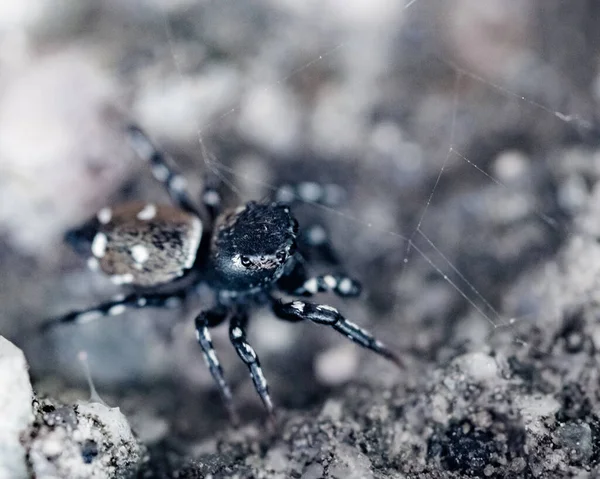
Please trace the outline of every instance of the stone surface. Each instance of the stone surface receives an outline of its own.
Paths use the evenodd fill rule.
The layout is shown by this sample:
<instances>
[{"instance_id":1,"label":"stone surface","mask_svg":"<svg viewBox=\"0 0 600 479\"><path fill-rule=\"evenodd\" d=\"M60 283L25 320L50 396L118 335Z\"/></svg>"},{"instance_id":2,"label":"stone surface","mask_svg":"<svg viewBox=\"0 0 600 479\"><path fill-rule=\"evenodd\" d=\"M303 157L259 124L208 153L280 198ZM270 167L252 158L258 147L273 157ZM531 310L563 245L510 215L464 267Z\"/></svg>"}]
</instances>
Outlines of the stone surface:
<instances>
[{"instance_id":1,"label":"stone surface","mask_svg":"<svg viewBox=\"0 0 600 479\"><path fill-rule=\"evenodd\" d=\"M32 407L33 393L29 378L28 367L22 351L0 335L0 479L19 479L27 477L27 469L25 465L25 449L19 439L33 420L33 412Z\"/></svg>"},{"instance_id":2,"label":"stone surface","mask_svg":"<svg viewBox=\"0 0 600 479\"><path fill-rule=\"evenodd\" d=\"M124 415L116 408L112 408L97 402L79 403L74 406L64 405L52 400L45 399L36 401L35 405L36 419L24 440L28 451L28 464L34 478L71 478L75 479L96 478L134 478L140 466L144 460L145 448L138 443Z\"/></svg>"},{"instance_id":3,"label":"stone surface","mask_svg":"<svg viewBox=\"0 0 600 479\"><path fill-rule=\"evenodd\" d=\"M71 406L49 398L39 399L35 397L29 379L27 363L22 352L0 335L0 479L45 479L128 478L135 477L141 465L146 459L146 450L134 435L125 417L118 408L111 408L100 402L81 402Z\"/></svg>"}]
</instances>

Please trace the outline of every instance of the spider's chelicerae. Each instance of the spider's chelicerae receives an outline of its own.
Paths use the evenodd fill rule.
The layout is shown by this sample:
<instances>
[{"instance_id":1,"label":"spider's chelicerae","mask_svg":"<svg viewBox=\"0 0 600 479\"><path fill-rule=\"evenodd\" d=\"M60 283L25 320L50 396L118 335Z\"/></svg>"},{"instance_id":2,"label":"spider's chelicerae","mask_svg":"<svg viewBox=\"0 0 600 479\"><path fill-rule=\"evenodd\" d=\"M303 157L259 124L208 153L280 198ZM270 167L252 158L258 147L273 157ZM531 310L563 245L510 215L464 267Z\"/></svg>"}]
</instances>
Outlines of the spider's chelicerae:
<instances>
[{"instance_id":1,"label":"spider's chelicerae","mask_svg":"<svg viewBox=\"0 0 600 479\"><path fill-rule=\"evenodd\" d=\"M277 191L274 202L259 203L251 202L232 210L220 211L221 199L213 183L205 186L200 207L195 205L186 192L185 180L139 128L132 126L128 130L132 145L139 156L148 162L155 178L163 184L177 206L158 205L135 202L101 210L95 217L80 228L67 234L67 239L75 248L89 257L87 265L108 275L114 283L130 286L131 292L86 310L72 312L46 322L46 327L67 323L82 323L109 315L119 315L129 308L166 307L182 300L203 282L215 292L215 305L195 317L197 338L208 366L232 419L236 418L232 402L232 395L213 347L209 329L229 319L229 337L238 355L248 368L255 387L268 413L273 414L273 405L257 355L245 337L249 311L252 305L269 304L277 317L292 322L307 320L331 327L358 344L400 364L398 357L371 334L349 321L335 308L302 300L285 302L275 296L275 292L306 297L321 292L332 292L342 297L358 297L361 288L357 281L342 274L308 275L302 252L309 248L319 249L332 264L338 264L337 259L322 227L318 224L299 232L297 222L289 209L295 200L326 203L338 193L333 186L323 187L313 183L284 186Z\"/></svg>"}]
</instances>

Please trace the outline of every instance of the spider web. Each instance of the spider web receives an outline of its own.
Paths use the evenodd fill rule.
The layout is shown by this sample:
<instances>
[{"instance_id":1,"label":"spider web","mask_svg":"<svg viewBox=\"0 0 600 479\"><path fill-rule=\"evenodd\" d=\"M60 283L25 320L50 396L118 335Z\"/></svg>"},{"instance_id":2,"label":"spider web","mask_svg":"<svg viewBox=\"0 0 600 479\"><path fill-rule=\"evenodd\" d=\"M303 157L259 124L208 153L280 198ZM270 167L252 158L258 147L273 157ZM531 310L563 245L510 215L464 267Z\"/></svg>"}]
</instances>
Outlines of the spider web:
<instances>
[{"instance_id":1,"label":"spider web","mask_svg":"<svg viewBox=\"0 0 600 479\"><path fill-rule=\"evenodd\" d=\"M444 246L433 240L426 232L424 226L431 206L435 200L450 164L457 161L465 164L485 181L511 192L511 187L478 165L476 160L462 150L456 142L457 116L461 106L461 89L465 81L478 83L491 93L497 94L509 101L517 101L520 109L530 109L568 125L578 131L592 131L592 125L577 114L556 109L549 105L523 94L459 65L439 54L438 61L454 72L452 119L448 127L448 138L445 153L440 159L438 172L433 185L423 200L415 227L407 231L382 228L353 214L349 211L313 203L312 207L320 209L327 215L337 216L362 228L367 228L375 234L388 236L397 241L403 264L401 274L403 278L414 254L423 259L436 274L446 282L483 319L489 323L492 334L501 329L511 328L526 317L505 317L481 291L476 283L468 278L457 265L452 262L444 251ZM240 111L240 106L234 106L205 124L196 123L195 128L197 135L198 147L206 167L220 178L230 190L241 197L241 193L236 185L236 179L243 177L247 182L256 183L270 191L277 191L278 185L253 178L230 167L213 155L205 145L205 140L210 140L211 131L228 117ZM271 82L264 90L267 91L309 71L314 67L327 63L348 46L344 43L337 43L282 77ZM183 80L184 70L177 52L175 34L167 12L162 11L163 26L175 69ZM539 209L533 212L539 221L567 238L574 233ZM410 15L414 7L429 0L408 0L404 6L405 15ZM517 343L526 344L522 338L513 338ZM248 198L239 198L244 202Z\"/></svg>"}]
</instances>

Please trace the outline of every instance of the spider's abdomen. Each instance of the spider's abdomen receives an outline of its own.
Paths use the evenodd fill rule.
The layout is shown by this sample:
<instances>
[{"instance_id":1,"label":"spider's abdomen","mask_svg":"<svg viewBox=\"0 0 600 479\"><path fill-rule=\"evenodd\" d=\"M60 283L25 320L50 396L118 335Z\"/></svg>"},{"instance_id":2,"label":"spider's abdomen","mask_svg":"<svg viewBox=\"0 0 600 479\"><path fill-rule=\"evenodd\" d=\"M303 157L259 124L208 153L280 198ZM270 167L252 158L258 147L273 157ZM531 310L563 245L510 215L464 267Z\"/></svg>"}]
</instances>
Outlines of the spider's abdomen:
<instances>
[{"instance_id":1,"label":"spider's abdomen","mask_svg":"<svg viewBox=\"0 0 600 479\"><path fill-rule=\"evenodd\" d=\"M96 229L91 244L92 259L91 264L96 265L116 283L150 287L170 282L182 276L193 266L201 239L202 231L202 224L199 218L176 207L135 202L121 205L112 209L107 208L100 211L94 224Z\"/></svg>"}]
</instances>

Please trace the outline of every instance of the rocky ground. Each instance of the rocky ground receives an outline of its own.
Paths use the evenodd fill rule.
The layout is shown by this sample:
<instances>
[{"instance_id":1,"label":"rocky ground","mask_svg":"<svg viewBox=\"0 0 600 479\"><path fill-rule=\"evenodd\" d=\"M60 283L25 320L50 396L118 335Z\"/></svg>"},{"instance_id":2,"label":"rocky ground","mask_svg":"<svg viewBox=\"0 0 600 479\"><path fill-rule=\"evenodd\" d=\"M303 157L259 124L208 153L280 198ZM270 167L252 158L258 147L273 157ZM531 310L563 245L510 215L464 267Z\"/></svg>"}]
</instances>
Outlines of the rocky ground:
<instances>
[{"instance_id":1,"label":"rocky ground","mask_svg":"<svg viewBox=\"0 0 600 479\"><path fill-rule=\"evenodd\" d=\"M194 0L65 1L29 0L0 8L0 425L0 477L423 478L499 477L582 478L600 476L600 429L598 388L600 233L600 143L598 139L598 7L592 2L469 0L418 0L405 9L397 0L308 2L202 2ZM243 423L236 430L229 423L195 341L192 317L203 305L203 292L179 310L141 311L40 335L38 327L44 319L98 302L119 292L113 284L85 268L85 262L62 244L63 233L105 206L129 199L168 200L126 143L122 128L132 120L140 124L176 159L197 198L205 170L218 170L225 180L221 188L229 204L267 197L279 183L293 181L330 181L345 187L348 201L331 211L306 204L295 210L301 224L325 223L348 271L364 282L365 297L349 301L319 297L383 339L405 360L401 370L316 325L280 323L264 310L256 311L248 334L262 361L279 413L277 425L268 429L260 403L221 326L212 337L233 389ZM80 352L85 351L98 394L90 396ZM211 157L204 156L197 135L205 140ZM407 255L407 236L414 242Z\"/></svg>"}]
</instances>

